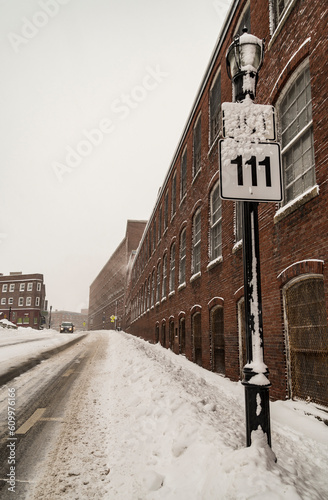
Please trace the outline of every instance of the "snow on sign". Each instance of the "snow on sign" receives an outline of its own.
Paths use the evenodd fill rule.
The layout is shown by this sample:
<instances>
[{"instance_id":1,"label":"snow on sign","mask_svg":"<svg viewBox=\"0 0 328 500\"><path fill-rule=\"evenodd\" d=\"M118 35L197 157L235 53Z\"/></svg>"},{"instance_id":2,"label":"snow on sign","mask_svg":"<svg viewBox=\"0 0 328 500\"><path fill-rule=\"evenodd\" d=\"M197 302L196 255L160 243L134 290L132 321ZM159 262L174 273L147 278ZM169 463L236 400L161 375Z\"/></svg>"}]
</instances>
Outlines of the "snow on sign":
<instances>
[{"instance_id":1,"label":"snow on sign","mask_svg":"<svg viewBox=\"0 0 328 500\"><path fill-rule=\"evenodd\" d=\"M220 186L220 195L222 199L228 200L245 201L274 202L282 201L283 194L282 183L280 151L280 147L278 143L247 143L239 142L233 139L225 139L219 141L219 159L220 177L221 181Z\"/></svg>"},{"instance_id":2,"label":"snow on sign","mask_svg":"<svg viewBox=\"0 0 328 500\"><path fill-rule=\"evenodd\" d=\"M226 102L222 104L223 137L228 137L240 140L247 139L251 141L263 141L267 140L272 141L276 140L275 125L275 117L274 106L268 105L254 104L252 100L249 98L240 103Z\"/></svg>"}]
</instances>

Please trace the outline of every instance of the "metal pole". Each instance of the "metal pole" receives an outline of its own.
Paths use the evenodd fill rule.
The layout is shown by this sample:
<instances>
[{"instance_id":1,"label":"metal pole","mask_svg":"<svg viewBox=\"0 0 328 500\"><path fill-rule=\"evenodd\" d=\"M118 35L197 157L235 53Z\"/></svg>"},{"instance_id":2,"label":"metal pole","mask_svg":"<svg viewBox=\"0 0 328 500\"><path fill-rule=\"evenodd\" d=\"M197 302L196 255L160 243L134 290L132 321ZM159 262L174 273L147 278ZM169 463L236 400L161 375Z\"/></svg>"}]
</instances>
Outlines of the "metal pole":
<instances>
[{"instance_id":1,"label":"metal pole","mask_svg":"<svg viewBox=\"0 0 328 500\"><path fill-rule=\"evenodd\" d=\"M263 339L262 307L259 241L258 216L258 202L243 202L243 250L244 272L244 293L246 328L246 345L247 363L243 369L244 377L242 383L245 388L246 434L247 447L251 445L251 432L260 428L267 436L267 442L271 447L271 437L269 403L269 388L271 384L268 379L268 370L264 362Z\"/></svg>"}]
</instances>

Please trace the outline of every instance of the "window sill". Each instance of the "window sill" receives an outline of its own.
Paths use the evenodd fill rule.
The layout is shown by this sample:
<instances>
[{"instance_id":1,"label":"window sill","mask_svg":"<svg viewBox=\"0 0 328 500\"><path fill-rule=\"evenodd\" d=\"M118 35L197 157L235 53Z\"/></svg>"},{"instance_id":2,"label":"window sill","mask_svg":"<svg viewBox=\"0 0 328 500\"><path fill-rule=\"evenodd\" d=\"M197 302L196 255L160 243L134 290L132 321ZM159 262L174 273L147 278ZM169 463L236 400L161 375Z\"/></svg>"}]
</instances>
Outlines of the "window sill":
<instances>
[{"instance_id":1,"label":"window sill","mask_svg":"<svg viewBox=\"0 0 328 500\"><path fill-rule=\"evenodd\" d=\"M186 288L186 282L181 283L178 287L178 291L182 290L182 289Z\"/></svg>"},{"instance_id":2,"label":"window sill","mask_svg":"<svg viewBox=\"0 0 328 500\"><path fill-rule=\"evenodd\" d=\"M202 167L200 167L196 174L193 178L192 181L192 186L194 183L198 178L199 177L202 170Z\"/></svg>"},{"instance_id":3,"label":"window sill","mask_svg":"<svg viewBox=\"0 0 328 500\"><path fill-rule=\"evenodd\" d=\"M277 211L274 217L274 222L275 224L279 222L283 219L288 216L302 206L312 199L319 195L319 187L320 186L316 185L306 191L301 195L295 199L291 201Z\"/></svg>"},{"instance_id":4,"label":"window sill","mask_svg":"<svg viewBox=\"0 0 328 500\"><path fill-rule=\"evenodd\" d=\"M213 150L217 144L221 135L222 131L220 129L218 133L212 142L209 146L209 150L207 154L208 158L210 156Z\"/></svg>"},{"instance_id":5,"label":"window sill","mask_svg":"<svg viewBox=\"0 0 328 500\"><path fill-rule=\"evenodd\" d=\"M209 264L207 266L207 270L210 270L223 261L223 259L222 255L217 258L209 262Z\"/></svg>"},{"instance_id":6,"label":"window sill","mask_svg":"<svg viewBox=\"0 0 328 500\"><path fill-rule=\"evenodd\" d=\"M201 277L201 271L197 273L192 275L190 279L190 282L192 282L196 280L200 277Z\"/></svg>"},{"instance_id":7,"label":"window sill","mask_svg":"<svg viewBox=\"0 0 328 500\"><path fill-rule=\"evenodd\" d=\"M232 249L232 253L235 253L241 249L243 245L243 240L241 239L237 241L234 245Z\"/></svg>"},{"instance_id":8,"label":"window sill","mask_svg":"<svg viewBox=\"0 0 328 500\"><path fill-rule=\"evenodd\" d=\"M187 193L186 192L180 202L179 207L181 207L181 206L187 197Z\"/></svg>"},{"instance_id":9,"label":"window sill","mask_svg":"<svg viewBox=\"0 0 328 500\"><path fill-rule=\"evenodd\" d=\"M175 290L174 290L170 292L168 296L169 298L175 295Z\"/></svg>"},{"instance_id":10,"label":"window sill","mask_svg":"<svg viewBox=\"0 0 328 500\"><path fill-rule=\"evenodd\" d=\"M167 300L166 296L161 299L161 303L165 302Z\"/></svg>"}]
</instances>

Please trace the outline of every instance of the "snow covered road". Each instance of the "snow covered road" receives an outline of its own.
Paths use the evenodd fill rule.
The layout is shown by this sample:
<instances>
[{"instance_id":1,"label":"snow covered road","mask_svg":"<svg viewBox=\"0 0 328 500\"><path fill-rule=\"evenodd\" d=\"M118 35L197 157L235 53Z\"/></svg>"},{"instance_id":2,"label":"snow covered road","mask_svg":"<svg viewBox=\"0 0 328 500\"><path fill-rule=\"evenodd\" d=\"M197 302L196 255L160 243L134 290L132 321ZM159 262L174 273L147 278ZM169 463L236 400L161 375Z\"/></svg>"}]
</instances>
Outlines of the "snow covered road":
<instances>
[{"instance_id":1,"label":"snow covered road","mask_svg":"<svg viewBox=\"0 0 328 500\"><path fill-rule=\"evenodd\" d=\"M126 500L145 499L194 500L261 499L322 500L328 498L328 426L317 418L327 418L327 413L318 409L312 404L288 401L271 403L272 429L272 443L277 459L263 441L262 432L256 431L251 448L245 448L244 395L241 384L232 382L217 374L209 372L158 345L152 345L122 332L91 332L82 342L98 341L99 347L88 367L75 382L76 386L68 403L70 407L56 445L36 479L35 488L29 499L105 499Z\"/></svg>"}]
</instances>

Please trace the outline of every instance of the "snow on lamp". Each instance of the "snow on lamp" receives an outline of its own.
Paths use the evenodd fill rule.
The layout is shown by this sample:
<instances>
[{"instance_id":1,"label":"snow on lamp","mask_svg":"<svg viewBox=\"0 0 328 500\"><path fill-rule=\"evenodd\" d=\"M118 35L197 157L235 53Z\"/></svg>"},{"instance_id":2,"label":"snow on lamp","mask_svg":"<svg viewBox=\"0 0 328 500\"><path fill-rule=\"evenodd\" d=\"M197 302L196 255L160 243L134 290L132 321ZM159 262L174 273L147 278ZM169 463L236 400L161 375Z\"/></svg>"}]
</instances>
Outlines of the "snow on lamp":
<instances>
[{"instance_id":1,"label":"snow on lamp","mask_svg":"<svg viewBox=\"0 0 328 500\"><path fill-rule=\"evenodd\" d=\"M264 48L264 41L251 34L247 33L247 28L243 28L243 35L236 35L233 42L229 47L226 56L226 62L228 75L233 83L233 101L243 101L248 94L253 101L255 97L258 72L262 65Z\"/></svg>"}]
</instances>

